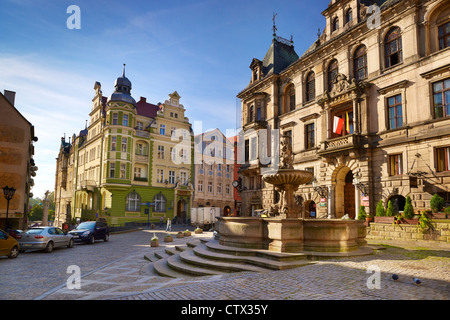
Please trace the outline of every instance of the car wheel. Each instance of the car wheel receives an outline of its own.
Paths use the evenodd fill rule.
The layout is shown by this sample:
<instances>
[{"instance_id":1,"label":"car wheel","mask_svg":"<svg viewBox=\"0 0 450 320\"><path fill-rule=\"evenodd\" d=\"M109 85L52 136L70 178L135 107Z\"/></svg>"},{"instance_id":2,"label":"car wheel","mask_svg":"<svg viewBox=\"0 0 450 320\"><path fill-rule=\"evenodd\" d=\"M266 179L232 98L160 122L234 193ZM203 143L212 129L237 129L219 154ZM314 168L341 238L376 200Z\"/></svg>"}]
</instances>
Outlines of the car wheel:
<instances>
[{"instance_id":1,"label":"car wheel","mask_svg":"<svg viewBox=\"0 0 450 320\"><path fill-rule=\"evenodd\" d=\"M49 253L53 251L53 248L54 246L52 241L49 241L45 249L43 250L47 253Z\"/></svg>"},{"instance_id":2,"label":"car wheel","mask_svg":"<svg viewBox=\"0 0 450 320\"><path fill-rule=\"evenodd\" d=\"M106 233L104 239L105 242L109 241L109 235L110 234Z\"/></svg>"},{"instance_id":3,"label":"car wheel","mask_svg":"<svg viewBox=\"0 0 450 320\"><path fill-rule=\"evenodd\" d=\"M14 246L11 250L8 256L8 258L12 259L16 258L19 254L19 248L16 246Z\"/></svg>"},{"instance_id":4,"label":"car wheel","mask_svg":"<svg viewBox=\"0 0 450 320\"><path fill-rule=\"evenodd\" d=\"M69 248L73 248L74 244L74 240L72 239L70 239L67 247Z\"/></svg>"},{"instance_id":5,"label":"car wheel","mask_svg":"<svg viewBox=\"0 0 450 320\"><path fill-rule=\"evenodd\" d=\"M95 238L93 234L89 240L89 244L94 244L95 242Z\"/></svg>"}]
</instances>

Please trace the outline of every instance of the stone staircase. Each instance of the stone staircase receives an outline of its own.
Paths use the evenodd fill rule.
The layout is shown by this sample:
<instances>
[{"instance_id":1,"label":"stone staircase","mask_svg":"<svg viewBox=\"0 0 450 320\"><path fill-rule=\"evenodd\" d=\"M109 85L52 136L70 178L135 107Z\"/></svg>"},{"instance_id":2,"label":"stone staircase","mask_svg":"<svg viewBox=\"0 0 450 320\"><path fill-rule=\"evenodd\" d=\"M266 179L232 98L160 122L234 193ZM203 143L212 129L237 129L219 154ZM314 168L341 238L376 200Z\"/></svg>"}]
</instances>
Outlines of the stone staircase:
<instances>
[{"instance_id":1,"label":"stone staircase","mask_svg":"<svg viewBox=\"0 0 450 320\"><path fill-rule=\"evenodd\" d=\"M185 245L176 245L172 248L161 249L145 256L148 261L152 262L147 269L147 273L151 273L166 277L177 278L186 278L204 276L221 275L234 272L267 272L271 270L280 270L299 267L310 264L315 262L308 260L307 255L300 253L280 253L263 250L237 248L220 245L217 240L200 240L197 239L188 241Z\"/></svg>"}]
</instances>

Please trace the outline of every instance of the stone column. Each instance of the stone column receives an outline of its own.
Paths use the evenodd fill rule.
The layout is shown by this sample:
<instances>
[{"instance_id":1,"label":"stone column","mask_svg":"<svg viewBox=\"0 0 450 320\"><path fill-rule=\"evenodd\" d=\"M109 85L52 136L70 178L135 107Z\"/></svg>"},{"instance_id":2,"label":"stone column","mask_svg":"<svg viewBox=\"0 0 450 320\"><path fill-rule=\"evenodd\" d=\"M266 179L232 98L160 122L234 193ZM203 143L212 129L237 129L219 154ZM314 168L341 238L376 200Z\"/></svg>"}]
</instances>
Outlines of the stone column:
<instances>
[{"instance_id":1,"label":"stone column","mask_svg":"<svg viewBox=\"0 0 450 320\"><path fill-rule=\"evenodd\" d=\"M50 202L48 198L49 191L48 190L45 194L45 197L43 201L43 213L42 222L42 226L47 226L48 224L48 218L49 206Z\"/></svg>"},{"instance_id":2,"label":"stone column","mask_svg":"<svg viewBox=\"0 0 450 320\"><path fill-rule=\"evenodd\" d=\"M334 219L335 217L335 194L334 189L335 191L335 186L333 185L329 185L328 188L328 219Z\"/></svg>"},{"instance_id":3,"label":"stone column","mask_svg":"<svg viewBox=\"0 0 450 320\"><path fill-rule=\"evenodd\" d=\"M357 134L360 132L359 113L359 100L357 97L353 97L353 119L354 133Z\"/></svg>"},{"instance_id":4,"label":"stone column","mask_svg":"<svg viewBox=\"0 0 450 320\"><path fill-rule=\"evenodd\" d=\"M359 219L358 218L359 208L361 204L361 193L359 189L355 186L355 220Z\"/></svg>"}]
</instances>

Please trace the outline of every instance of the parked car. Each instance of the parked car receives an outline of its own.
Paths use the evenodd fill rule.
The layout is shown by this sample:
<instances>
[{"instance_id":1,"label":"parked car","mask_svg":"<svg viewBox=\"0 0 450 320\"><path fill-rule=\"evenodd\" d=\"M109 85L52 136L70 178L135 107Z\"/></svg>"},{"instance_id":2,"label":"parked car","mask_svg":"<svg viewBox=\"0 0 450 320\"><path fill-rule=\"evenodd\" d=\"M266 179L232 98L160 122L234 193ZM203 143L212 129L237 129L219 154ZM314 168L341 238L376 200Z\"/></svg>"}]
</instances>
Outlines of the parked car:
<instances>
[{"instance_id":1,"label":"parked car","mask_svg":"<svg viewBox=\"0 0 450 320\"><path fill-rule=\"evenodd\" d=\"M14 229L7 229L6 231L8 234L16 239L19 239L21 237L21 233L23 232L22 230Z\"/></svg>"},{"instance_id":2,"label":"parked car","mask_svg":"<svg viewBox=\"0 0 450 320\"><path fill-rule=\"evenodd\" d=\"M83 222L78 225L76 229L70 231L69 234L73 235L75 242L84 242L92 244L95 243L95 240L100 240L109 241L109 228L106 221L100 220L98 221L89 221Z\"/></svg>"},{"instance_id":3,"label":"parked car","mask_svg":"<svg viewBox=\"0 0 450 320\"><path fill-rule=\"evenodd\" d=\"M21 237L17 239L20 245L20 251L39 249L37 250L43 250L48 253L53 251L54 248L61 247L65 247L72 248L74 245L74 240L72 235L63 232L60 228L47 226L45 227L36 227L28 229L25 233L21 233Z\"/></svg>"},{"instance_id":4,"label":"parked car","mask_svg":"<svg viewBox=\"0 0 450 320\"><path fill-rule=\"evenodd\" d=\"M8 258L16 258L19 254L20 246L16 239L4 231L0 229L0 256L8 256Z\"/></svg>"}]
</instances>

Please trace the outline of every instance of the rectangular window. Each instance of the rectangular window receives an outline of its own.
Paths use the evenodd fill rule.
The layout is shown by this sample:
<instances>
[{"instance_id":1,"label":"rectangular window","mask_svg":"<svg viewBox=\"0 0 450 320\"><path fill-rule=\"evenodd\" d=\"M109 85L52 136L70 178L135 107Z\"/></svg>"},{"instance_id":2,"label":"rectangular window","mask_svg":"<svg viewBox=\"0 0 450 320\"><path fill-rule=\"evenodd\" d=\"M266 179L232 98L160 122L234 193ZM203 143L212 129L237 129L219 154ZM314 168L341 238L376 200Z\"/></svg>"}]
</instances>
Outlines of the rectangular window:
<instances>
[{"instance_id":1,"label":"rectangular window","mask_svg":"<svg viewBox=\"0 0 450 320\"><path fill-rule=\"evenodd\" d=\"M136 129L139 130L143 130L143 122L139 121L137 121L137 124Z\"/></svg>"},{"instance_id":2,"label":"rectangular window","mask_svg":"<svg viewBox=\"0 0 450 320\"><path fill-rule=\"evenodd\" d=\"M115 163L110 163L109 177L112 178L116 177L115 176Z\"/></svg>"},{"instance_id":3,"label":"rectangular window","mask_svg":"<svg viewBox=\"0 0 450 320\"><path fill-rule=\"evenodd\" d=\"M433 95L434 117L435 119L440 118L446 117L450 116L450 79L445 79L445 80L433 83Z\"/></svg>"},{"instance_id":4,"label":"rectangular window","mask_svg":"<svg viewBox=\"0 0 450 320\"><path fill-rule=\"evenodd\" d=\"M257 108L257 121L261 121L262 120L261 109L262 108Z\"/></svg>"},{"instance_id":5,"label":"rectangular window","mask_svg":"<svg viewBox=\"0 0 450 320\"><path fill-rule=\"evenodd\" d=\"M122 152L127 152L127 138L122 138L122 142L121 147Z\"/></svg>"},{"instance_id":6,"label":"rectangular window","mask_svg":"<svg viewBox=\"0 0 450 320\"><path fill-rule=\"evenodd\" d=\"M248 162L249 160L249 141L247 138L245 141L245 162Z\"/></svg>"},{"instance_id":7,"label":"rectangular window","mask_svg":"<svg viewBox=\"0 0 450 320\"><path fill-rule=\"evenodd\" d=\"M169 184L175 184L175 171L170 170L169 173Z\"/></svg>"},{"instance_id":8,"label":"rectangular window","mask_svg":"<svg viewBox=\"0 0 450 320\"><path fill-rule=\"evenodd\" d=\"M203 192L203 182L204 181L200 180L198 182L198 190L199 192Z\"/></svg>"},{"instance_id":9,"label":"rectangular window","mask_svg":"<svg viewBox=\"0 0 450 320\"><path fill-rule=\"evenodd\" d=\"M230 184L226 184L225 191L228 196L231 192Z\"/></svg>"},{"instance_id":10,"label":"rectangular window","mask_svg":"<svg viewBox=\"0 0 450 320\"><path fill-rule=\"evenodd\" d=\"M388 115L389 129L394 129L399 128L403 126L402 104L402 99L401 94L388 98Z\"/></svg>"},{"instance_id":11,"label":"rectangular window","mask_svg":"<svg viewBox=\"0 0 450 320\"><path fill-rule=\"evenodd\" d=\"M116 151L117 138L116 137L112 137L111 140L111 151Z\"/></svg>"},{"instance_id":12,"label":"rectangular window","mask_svg":"<svg viewBox=\"0 0 450 320\"><path fill-rule=\"evenodd\" d=\"M160 135L165 135L165 125L164 124L160 124Z\"/></svg>"},{"instance_id":13,"label":"rectangular window","mask_svg":"<svg viewBox=\"0 0 450 320\"><path fill-rule=\"evenodd\" d=\"M187 173L185 172L180 172L180 181L182 185L188 184L187 183Z\"/></svg>"},{"instance_id":14,"label":"rectangular window","mask_svg":"<svg viewBox=\"0 0 450 320\"><path fill-rule=\"evenodd\" d=\"M163 183L164 181L164 170L162 169L157 169L157 182L159 183Z\"/></svg>"},{"instance_id":15,"label":"rectangular window","mask_svg":"<svg viewBox=\"0 0 450 320\"><path fill-rule=\"evenodd\" d=\"M222 194L222 183L218 183L217 186L217 194Z\"/></svg>"},{"instance_id":16,"label":"rectangular window","mask_svg":"<svg viewBox=\"0 0 450 320\"><path fill-rule=\"evenodd\" d=\"M436 148L436 170L437 172L450 171L450 147L446 147L442 148Z\"/></svg>"},{"instance_id":17,"label":"rectangular window","mask_svg":"<svg viewBox=\"0 0 450 320\"><path fill-rule=\"evenodd\" d=\"M310 123L312 124L307 124L305 127L305 140L306 138L305 145L305 149L309 150L315 147L315 130L314 123Z\"/></svg>"},{"instance_id":18,"label":"rectangular window","mask_svg":"<svg viewBox=\"0 0 450 320\"><path fill-rule=\"evenodd\" d=\"M450 21L438 27L439 51L445 48L450 47Z\"/></svg>"},{"instance_id":19,"label":"rectangular window","mask_svg":"<svg viewBox=\"0 0 450 320\"><path fill-rule=\"evenodd\" d=\"M158 153L158 158L160 159L164 159L165 150L164 146L158 145L158 149L157 147Z\"/></svg>"},{"instance_id":20,"label":"rectangular window","mask_svg":"<svg viewBox=\"0 0 450 320\"><path fill-rule=\"evenodd\" d=\"M257 158L257 139L258 138L255 137L251 138L251 152L250 156L251 158L249 159L253 160Z\"/></svg>"},{"instance_id":21,"label":"rectangular window","mask_svg":"<svg viewBox=\"0 0 450 320\"><path fill-rule=\"evenodd\" d=\"M126 164L121 164L120 167L120 177L121 179L125 179L126 177Z\"/></svg>"},{"instance_id":22,"label":"rectangular window","mask_svg":"<svg viewBox=\"0 0 450 320\"><path fill-rule=\"evenodd\" d=\"M137 167L135 167L134 170L134 177L137 178L141 178L141 168Z\"/></svg>"},{"instance_id":23,"label":"rectangular window","mask_svg":"<svg viewBox=\"0 0 450 320\"><path fill-rule=\"evenodd\" d=\"M208 193L213 193L213 182L208 182Z\"/></svg>"},{"instance_id":24,"label":"rectangular window","mask_svg":"<svg viewBox=\"0 0 450 320\"><path fill-rule=\"evenodd\" d=\"M389 168L389 175L392 176L401 175L402 173L402 155L400 154L396 154L394 155L390 155L388 156Z\"/></svg>"},{"instance_id":25,"label":"rectangular window","mask_svg":"<svg viewBox=\"0 0 450 320\"><path fill-rule=\"evenodd\" d=\"M123 126L128 126L128 115L124 114L123 117Z\"/></svg>"},{"instance_id":26,"label":"rectangular window","mask_svg":"<svg viewBox=\"0 0 450 320\"><path fill-rule=\"evenodd\" d=\"M112 124L114 125L118 125L118 113L113 113L113 117Z\"/></svg>"}]
</instances>

